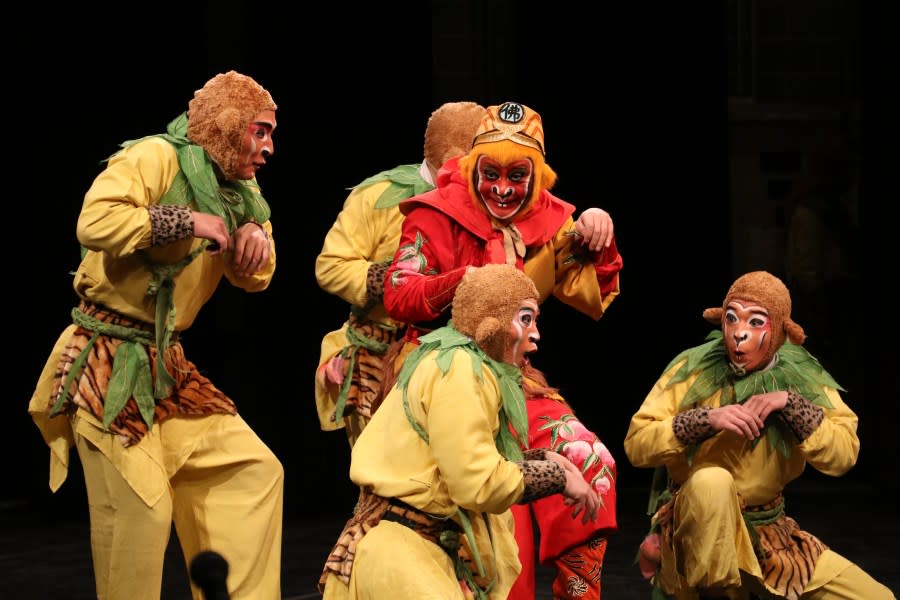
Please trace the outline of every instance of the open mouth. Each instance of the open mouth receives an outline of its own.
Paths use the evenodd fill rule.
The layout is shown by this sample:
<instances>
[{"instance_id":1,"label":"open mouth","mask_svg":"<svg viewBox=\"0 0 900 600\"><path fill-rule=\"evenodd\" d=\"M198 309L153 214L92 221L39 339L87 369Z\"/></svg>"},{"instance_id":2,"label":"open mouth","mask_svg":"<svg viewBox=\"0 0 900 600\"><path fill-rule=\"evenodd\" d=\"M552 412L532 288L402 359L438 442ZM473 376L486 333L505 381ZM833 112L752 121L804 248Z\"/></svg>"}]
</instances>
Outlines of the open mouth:
<instances>
[{"instance_id":1,"label":"open mouth","mask_svg":"<svg viewBox=\"0 0 900 600\"><path fill-rule=\"evenodd\" d=\"M530 364L530 356L535 353L537 350L536 344L534 348L534 349L525 352L523 359L525 364Z\"/></svg>"},{"instance_id":2,"label":"open mouth","mask_svg":"<svg viewBox=\"0 0 900 600\"><path fill-rule=\"evenodd\" d=\"M746 356L746 353L739 351L735 351L733 354L732 363L739 367L744 367L749 361Z\"/></svg>"}]
</instances>

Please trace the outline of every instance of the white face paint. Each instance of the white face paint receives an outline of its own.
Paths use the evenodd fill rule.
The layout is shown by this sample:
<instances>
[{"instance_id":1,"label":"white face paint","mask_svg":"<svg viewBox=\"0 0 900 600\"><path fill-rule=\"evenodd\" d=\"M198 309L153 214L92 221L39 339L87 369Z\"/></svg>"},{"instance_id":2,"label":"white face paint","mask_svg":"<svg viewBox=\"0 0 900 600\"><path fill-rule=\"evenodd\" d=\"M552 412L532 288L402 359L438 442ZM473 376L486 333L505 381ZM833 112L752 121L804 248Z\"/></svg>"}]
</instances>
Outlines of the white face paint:
<instances>
[{"instance_id":1,"label":"white face paint","mask_svg":"<svg viewBox=\"0 0 900 600\"><path fill-rule=\"evenodd\" d=\"M522 367L527 363L529 354L535 352L540 336L537 325L537 319L540 312L536 299L525 299L521 303L519 308L510 325L509 333L510 339L506 352L504 362Z\"/></svg>"},{"instance_id":2,"label":"white face paint","mask_svg":"<svg viewBox=\"0 0 900 600\"><path fill-rule=\"evenodd\" d=\"M273 133L276 126L275 111L267 110L259 113L249 124L242 140L240 159L237 169L237 179L246 180L253 179L260 168L266 163L266 159L274 153Z\"/></svg>"}]
</instances>

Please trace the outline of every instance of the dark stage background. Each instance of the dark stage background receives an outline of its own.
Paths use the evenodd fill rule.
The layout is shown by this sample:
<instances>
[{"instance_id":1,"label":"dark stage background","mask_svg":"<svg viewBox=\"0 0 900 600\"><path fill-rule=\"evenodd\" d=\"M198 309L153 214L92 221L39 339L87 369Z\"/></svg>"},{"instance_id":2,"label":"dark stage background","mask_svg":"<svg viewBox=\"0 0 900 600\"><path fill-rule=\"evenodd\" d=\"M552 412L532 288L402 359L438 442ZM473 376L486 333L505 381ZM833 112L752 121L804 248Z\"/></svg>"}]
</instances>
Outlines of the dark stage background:
<instances>
[{"instance_id":1,"label":"dark stage background","mask_svg":"<svg viewBox=\"0 0 900 600\"><path fill-rule=\"evenodd\" d=\"M544 119L549 164L560 174L555 193L579 207L599 206L611 212L624 264L621 295L597 323L550 299L543 308L541 349L534 360L575 406L583 421L602 437L618 461L620 487L648 486L651 473L631 468L621 446L629 420L668 361L681 349L700 343L711 327L700 317L703 308L718 305L736 275L731 193L737 186L729 168L727 11L734 3L628 3L443 1L399 3L322 3L314 10L232 0L223 2L159 2L123 11L122 3L84 3L51 9L19 7L7 27L18 27L29 41L5 50L13 68L6 81L8 190L6 263L12 272L7 293L9 407L0 426L0 451L8 463L0 502L87 517L78 461L60 492L51 496L47 484L48 452L25 410L36 379L75 302L70 275L79 257L74 227L84 192L119 142L161 131L211 75L233 68L252 76L269 89L279 106L275 156L258 178L272 209L279 269L267 292L244 296L225 285L183 340L188 355L236 402L242 414L283 461L286 471L286 512L351 509L356 496L347 478L349 452L344 434L319 431L312 392L321 336L343 323L348 307L318 288L314 275L315 256L350 187L378 170L421 160L423 130L429 113L443 101L468 99L487 105L515 99L537 110ZM865 262L861 288L845 292L868 299L864 352L850 358L865 375L865 397L851 389L846 398L861 416L862 451L859 464L846 478L896 490L893 478L896 344L884 334L895 320L887 291L896 270L896 254L887 255L895 190L888 171L896 166L879 149L894 137L886 68L886 9L869 2L860 13L857 44L847 56L859 78L854 99L862 121L860 192ZM839 378L843 365L827 365Z\"/></svg>"}]
</instances>

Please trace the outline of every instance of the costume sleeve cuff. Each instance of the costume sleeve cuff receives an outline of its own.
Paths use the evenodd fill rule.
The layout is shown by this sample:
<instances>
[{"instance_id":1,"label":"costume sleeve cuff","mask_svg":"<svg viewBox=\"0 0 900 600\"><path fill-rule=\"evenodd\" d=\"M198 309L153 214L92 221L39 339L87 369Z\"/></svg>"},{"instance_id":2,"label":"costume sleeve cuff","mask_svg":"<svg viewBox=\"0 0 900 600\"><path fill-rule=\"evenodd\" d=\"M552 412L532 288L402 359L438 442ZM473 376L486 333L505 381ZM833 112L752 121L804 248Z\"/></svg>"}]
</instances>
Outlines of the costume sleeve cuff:
<instances>
[{"instance_id":1,"label":"costume sleeve cuff","mask_svg":"<svg viewBox=\"0 0 900 600\"><path fill-rule=\"evenodd\" d=\"M682 444L687 445L699 443L712 436L715 432L709 421L709 407L700 407L680 413L673 418L673 430L676 437Z\"/></svg>"},{"instance_id":2,"label":"costume sleeve cuff","mask_svg":"<svg viewBox=\"0 0 900 600\"><path fill-rule=\"evenodd\" d=\"M605 297L618 289L618 275L622 268L623 264L621 256L618 252L614 237L610 245L602 251L594 254L594 266L602 297Z\"/></svg>"},{"instance_id":3,"label":"costume sleeve cuff","mask_svg":"<svg viewBox=\"0 0 900 600\"><path fill-rule=\"evenodd\" d=\"M525 482L525 488L523 496L518 503L523 504L554 494L564 492L566 481L565 469L558 462L543 460L526 460L517 463L522 470Z\"/></svg>"},{"instance_id":4,"label":"costume sleeve cuff","mask_svg":"<svg viewBox=\"0 0 900 600\"><path fill-rule=\"evenodd\" d=\"M824 412L822 408L813 404L798 394L792 392L788 392L788 398L785 406L781 411L781 415L801 442L807 439L819 426L824 418Z\"/></svg>"},{"instance_id":5,"label":"costume sleeve cuff","mask_svg":"<svg viewBox=\"0 0 900 600\"><path fill-rule=\"evenodd\" d=\"M166 246L175 242L192 238L194 234L194 226L191 209L187 206L161 205L156 204L148 207L151 225L151 246L156 247Z\"/></svg>"},{"instance_id":6,"label":"costume sleeve cuff","mask_svg":"<svg viewBox=\"0 0 900 600\"><path fill-rule=\"evenodd\" d=\"M385 274L389 266L381 263L373 263L369 265L367 273L366 285L368 302L374 304L382 302L384 293L384 280Z\"/></svg>"},{"instance_id":7,"label":"costume sleeve cuff","mask_svg":"<svg viewBox=\"0 0 900 600\"><path fill-rule=\"evenodd\" d=\"M599 269L614 270L618 271L620 268L621 258L618 252L617 245L614 237L609 246L599 251L591 252L594 265Z\"/></svg>"}]
</instances>

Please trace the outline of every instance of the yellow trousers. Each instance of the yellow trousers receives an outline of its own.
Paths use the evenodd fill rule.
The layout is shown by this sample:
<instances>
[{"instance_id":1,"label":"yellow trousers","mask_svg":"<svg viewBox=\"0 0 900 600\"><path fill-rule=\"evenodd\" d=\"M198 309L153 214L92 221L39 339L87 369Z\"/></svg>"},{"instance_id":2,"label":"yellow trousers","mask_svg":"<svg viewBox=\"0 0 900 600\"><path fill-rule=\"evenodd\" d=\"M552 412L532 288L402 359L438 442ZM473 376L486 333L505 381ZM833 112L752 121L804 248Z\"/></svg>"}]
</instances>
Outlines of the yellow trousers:
<instances>
[{"instance_id":1,"label":"yellow trousers","mask_svg":"<svg viewBox=\"0 0 900 600\"><path fill-rule=\"evenodd\" d=\"M726 591L731 600L744 600L753 592L768 598L771 591L763 591L760 567L755 557L750 536L741 514L741 509L731 473L721 467L705 467L696 471L681 487L675 502L673 519L674 549L662 548L663 586L679 600L697 600L697 587ZM827 549L819 558L814 571L801 596L802 600L896 600L892 592L846 558Z\"/></svg>"},{"instance_id":2,"label":"yellow trousers","mask_svg":"<svg viewBox=\"0 0 900 600\"><path fill-rule=\"evenodd\" d=\"M436 544L426 540L406 526L387 521L383 521L367 532L358 545L349 587L332 574L326 583L323 600L379 600L387 598L404 598L424 600L466 600L465 596L455 575L454 565L448 554Z\"/></svg>"},{"instance_id":3,"label":"yellow trousers","mask_svg":"<svg viewBox=\"0 0 900 600\"><path fill-rule=\"evenodd\" d=\"M232 600L281 600L280 577L284 472L281 463L240 416L222 415L172 418L154 426L139 444L126 448L86 411L80 410L72 418L75 443L84 473L90 514L92 555L98 600L156 600L160 598L164 557L173 523L187 564L201 551L212 550L222 555L228 563L227 586ZM202 600L201 590L192 587L193 600Z\"/></svg>"}]
</instances>

